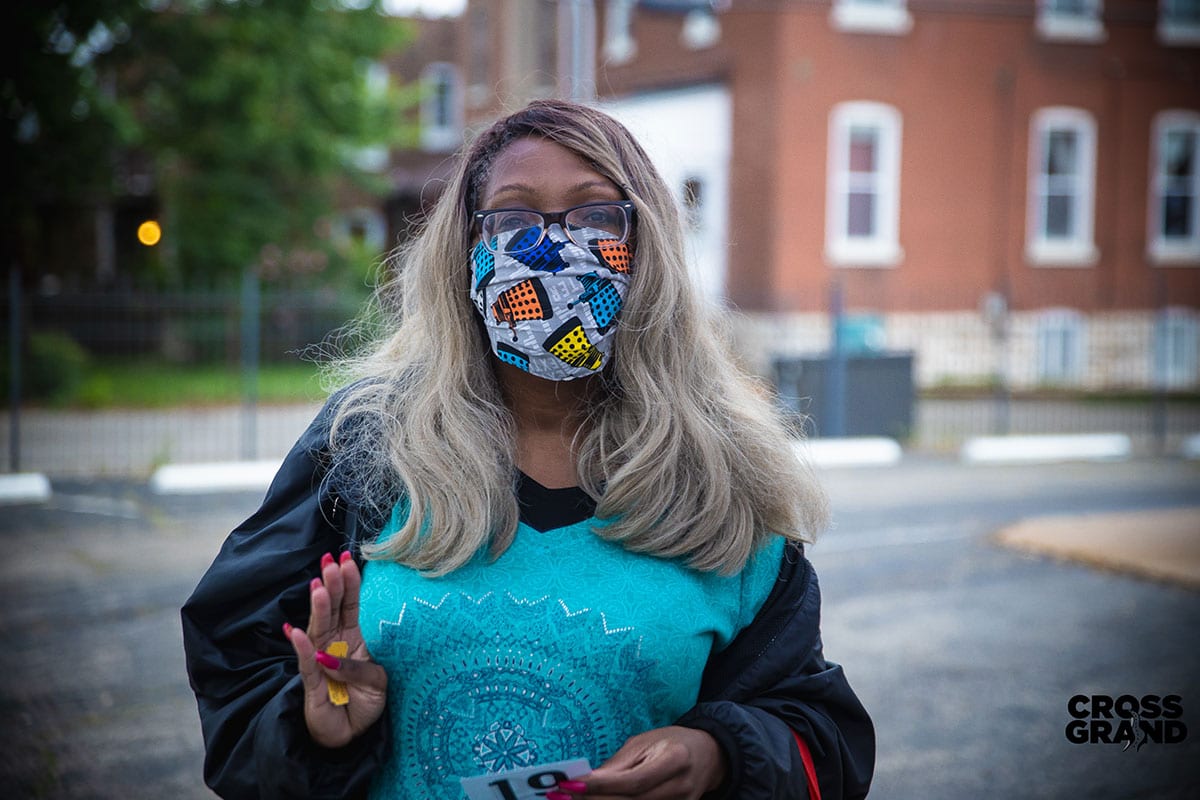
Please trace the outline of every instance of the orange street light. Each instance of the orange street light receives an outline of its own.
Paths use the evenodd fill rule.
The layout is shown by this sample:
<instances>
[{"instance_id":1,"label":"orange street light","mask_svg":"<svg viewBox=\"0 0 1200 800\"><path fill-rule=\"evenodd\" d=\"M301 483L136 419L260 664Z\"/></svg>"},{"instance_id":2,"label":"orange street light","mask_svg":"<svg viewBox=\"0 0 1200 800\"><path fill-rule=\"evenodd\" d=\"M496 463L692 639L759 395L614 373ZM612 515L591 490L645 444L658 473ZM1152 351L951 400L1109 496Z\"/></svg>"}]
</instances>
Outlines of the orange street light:
<instances>
[{"instance_id":1,"label":"orange street light","mask_svg":"<svg viewBox=\"0 0 1200 800\"><path fill-rule=\"evenodd\" d=\"M155 245L161 240L162 232L159 223L155 220L146 220L139 225L137 231L137 237L139 242L147 247L151 247Z\"/></svg>"}]
</instances>

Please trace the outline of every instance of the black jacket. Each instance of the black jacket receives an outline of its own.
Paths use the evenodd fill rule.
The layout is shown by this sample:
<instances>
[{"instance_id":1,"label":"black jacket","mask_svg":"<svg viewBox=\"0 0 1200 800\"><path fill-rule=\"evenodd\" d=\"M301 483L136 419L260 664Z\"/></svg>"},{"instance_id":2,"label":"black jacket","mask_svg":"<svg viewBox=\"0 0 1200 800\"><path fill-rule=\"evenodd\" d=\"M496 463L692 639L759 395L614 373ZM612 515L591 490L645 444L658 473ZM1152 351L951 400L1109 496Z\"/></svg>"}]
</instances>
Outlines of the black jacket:
<instances>
[{"instance_id":1,"label":"black jacket","mask_svg":"<svg viewBox=\"0 0 1200 800\"><path fill-rule=\"evenodd\" d=\"M358 542L375 532L359 531L358 517L327 485L324 463L330 410L329 405L288 454L258 511L232 532L181 612L189 680L197 698L206 750L205 782L224 798L345 798L365 795L377 767L388 754L390 730L387 715L347 747L331 751L310 742L303 718L303 694L294 654L281 631L284 621L302 624L308 617L308 581L317 575L320 556L349 547L358 558ZM823 658L819 632L819 591L814 571L799 547L788 547L774 588L756 619L705 668L698 704L677 723L711 733L728 753L730 769L726 798L807 798L803 765L791 731L796 731L810 747L824 800L865 796L874 764L874 731L870 720L839 667Z\"/></svg>"}]
</instances>

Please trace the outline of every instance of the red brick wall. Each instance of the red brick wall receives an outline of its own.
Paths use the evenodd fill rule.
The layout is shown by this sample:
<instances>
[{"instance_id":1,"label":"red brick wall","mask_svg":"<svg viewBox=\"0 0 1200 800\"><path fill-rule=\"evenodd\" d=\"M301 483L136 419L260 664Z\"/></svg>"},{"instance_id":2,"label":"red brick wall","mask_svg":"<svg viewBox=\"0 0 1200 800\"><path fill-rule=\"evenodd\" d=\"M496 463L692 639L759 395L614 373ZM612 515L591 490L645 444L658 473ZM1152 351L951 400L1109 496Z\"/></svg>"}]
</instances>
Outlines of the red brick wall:
<instances>
[{"instance_id":1,"label":"red brick wall","mask_svg":"<svg viewBox=\"0 0 1200 800\"><path fill-rule=\"evenodd\" d=\"M915 26L904 36L841 33L831 27L824 4L778 5L769 10L734 10L722 17L730 53L734 108L730 297L744 310L817 310L825 308L831 279L840 275L850 307L914 311L976 308L984 292L1008 287L1014 309L1062 305L1084 310L1154 307L1165 297L1178 304L1200 305L1200 267L1152 267L1145 256L1150 128L1154 113L1167 108L1200 108L1200 49L1160 47L1154 39L1154 9L1141 4L1106 4L1117 18L1106 19L1107 41L1101 44L1044 43L1035 32L1032 2L1008 5L1008 14L938 13L911 2ZM832 268L824 261L826 148L829 113L837 102L866 99L893 105L902 115L899 240L906 256L898 267ZM1034 267L1025 258L1027 169L1030 117L1036 109L1056 105L1084 108L1097 122L1095 239L1101 258L1093 267Z\"/></svg>"},{"instance_id":2,"label":"red brick wall","mask_svg":"<svg viewBox=\"0 0 1200 800\"><path fill-rule=\"evenodd\" d=\"M723 36L736 60L730 74L733 126L730 172L729 255L726 293L734 304L742 308L774 309L778 294L776 232L781 186L780 164L788 158L779 137L778 106L782 95L778 65L782 58L782 45L773 30L773 16L768 13L727 14L723 19Z\"/></svg>"},{"instance_id":3,"label":"red brick wall","mask_svg":"<svg viewBox=\"0 0 1200 800\"><path fill-rule=\"evenodd\" d=\"M597 87L603 97L712 81L727 81L733 100L728 296L734 305L746 311L816 311L826 309L832 280L842 280L848 307L886 311L974 310L988 291L1007 291L1013 310L1066 306L1085 311L1150 308L1166 302L1200 307L1200 266L1154 266L1146 257L1150 134L1153 115L1167 108L1200 108L1200 47L1164 47L1155 40L1156 0L1109 0L1105 5L1106 41L1097 44L1045 42L1034 29L1035 0L979 1L910 0L913 30L900 36L840 32L830 25L828 3L737 0L720 17L722 37L715 47L691 51L679 41L683 16L639 9L632 20L637 54L626 64L604 64L604 3L597 2ZM905 258L895 267L831 267L825 260L826 167L829 113L838 102L864 99L889 104L901 113L899 242ZM1029 126L1033 112L1051 105L1089 110L1097 124L1095 238L1100 260L1091 267L1047 267L1028 264L1025 254ZM501 75L507 49L518 45L509 3L499 0L471 0L490 15L489 56L499 94L516 84ZM527 99L492 95L467 109L468 125L478 126ZM468 45L466 14L457 21L459 62L465 66Z\"/></svg>"}]
</instances>

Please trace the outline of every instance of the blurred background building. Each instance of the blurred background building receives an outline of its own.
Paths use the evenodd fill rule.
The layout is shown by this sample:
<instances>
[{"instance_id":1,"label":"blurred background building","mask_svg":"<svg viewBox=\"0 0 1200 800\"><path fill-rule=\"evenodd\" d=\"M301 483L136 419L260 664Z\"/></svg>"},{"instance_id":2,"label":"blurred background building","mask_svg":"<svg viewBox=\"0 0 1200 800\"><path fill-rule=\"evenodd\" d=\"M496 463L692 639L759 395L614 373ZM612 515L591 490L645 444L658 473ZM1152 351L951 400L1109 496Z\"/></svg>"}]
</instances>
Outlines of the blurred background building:
<instances>
[{"instance_id":1,"label":"blurred background building","mask_svg":"<svg viewBox=\"0 0 1200 800\"><path fill-rule=\"evenodd\" d=\"M353 180L308 185L285 173L270 210L246 203L244 240L266 243L246 262L228 261L221 281L208 281L202 240L187 279L140 285L147 263L173 276L179 201L166 196L162 153L139 146L115 152L120 192L39 210L47 224L32 255L5 295L12 341L24 340L26 387L41 370L63 384L63 365L88 357L149 365L84 382L67 406L121 409L129 380L199 363L232 373L245 407L236 436L146 434L140 462L280 454L311 409L301 409L274 435L256 421L255 404L321 397L309 368L306 391L271 393L264 368L297 367L296 355L355 315L388 251L413 235L442 190L455 154L493 120L537 97L562 96L596 104L627 124L647 149L679 201L697 285L729 321L738 354L748 368L774 383L783 405L813 417L818 435L884 434L921 448L946 449L975 434L1122 431L1162 453L1200 429L1200 4L1192 0L456 0L392 1L362 25L404 31L352 67L372 96L400 98L387 124L397 135L336 151ZM304 244L258 235L254 223L290 212L288 197L332 196L332 210L302 231ZM64 430L60 416L36 409L0 433L0 448L25 440L26 461ZM231 185L271 154L270 141L225 173ZM246 111L242 94L197 97L232 116ZM170 49L153 68L128 61L120 75L171 74ZM322 42L282 44L311 70ZM148 248L140 226L162 219L161 243ZM212 6L254 19L256 6ZM22 402L10 391L10 424ZM401 19L394 15L415 5L428 9ZM202 50L196 67L221 58ZM206 408L222 399L187 399Z\"/></svg>"},{"instance_id":2,"label":"blurred background building","mask_svg":"<svg viewBox=\"0 0 1200 800\"><path fill-rule=\"evenodd\" d=\"M920 387L1005 384L1013 388L1194 388L1200 376L1200 3L1147 0L1023 0L643 1L470 0L455 18L418 19L417 45L391 64L401 78L425 82L420 150L398 153L387 223L393 236L432 198L447 155L493 119L535 97L555 95L592 99L632 127L648 147L685 211L699 283L710 299L735 311L740 349L753 369L768 375L774 357L823 350L830 340L829 296L836 285L843 295L847 347L913 351Z\"/></svg>"}]
</instances>

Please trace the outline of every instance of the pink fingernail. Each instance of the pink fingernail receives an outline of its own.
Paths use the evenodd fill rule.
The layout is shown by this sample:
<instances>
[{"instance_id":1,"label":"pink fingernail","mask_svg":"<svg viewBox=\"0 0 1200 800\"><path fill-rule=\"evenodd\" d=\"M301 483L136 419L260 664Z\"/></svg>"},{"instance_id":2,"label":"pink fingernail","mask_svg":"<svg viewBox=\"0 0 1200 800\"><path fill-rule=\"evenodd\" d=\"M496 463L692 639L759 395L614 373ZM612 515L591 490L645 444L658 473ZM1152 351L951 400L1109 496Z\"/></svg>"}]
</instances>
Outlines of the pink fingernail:
<instances>
[{"instance_id":1,"label":"pink fingernail","mask_svg":"<svg viewBox=\"0 0 1200 800\"><path fill-rule=\"evenodd\" d=\"M291 634L293 630L293 626L286 622L283 625L283 629L285 636L290 639Z\"/></svg>"},{"instance_id":2,"label":"pink fingernail","mask_svg":"<svg viewBox=\"0 0 1200 800\"><path fill-rule=\"evenodd\" d=\"M337 658L322 651L317 651L315 655L315 660L323 666L329 669L336 670L340 668L340 660Z\"/></svg>"},{"instance_id":3,"label":"pink fingernail","mask_svg":"<svg viewBox=\"0 0 1200 800\"><path fill-rule=\"evenodd\" d=\"M566 781L561 781L557 784L558 788L566 792L581 793L585 793L587 790L587 785L579 781L570 780Z\"/></svg>"},{"instance_id":4,"label":"pink fingernail","mask_svg":"<svg viewBox=\"0 0 1200 800\"><path fill-rule=\"evenodd\" d=\"M314 578L310 583L310 590L316 590L322 586L322 582L320 578Z\"/></svg>"},{"instance_id":5,"label":"pink fingernail","mask_svg":"<svg viewBox=\"0 0 1200 800\"><path fill-rule=\"evenodd\" d=\"M571 795L560 792L551 791L546 793L545 797L549 800L573 800Z\"/></svg>"},{"instance_id":6,"label":"pink fingernail","mask_svg":"<svg viewBox=\"0 0 1200 800\"><path fill-rule=\"evenodd\" d=\"M333 564L334 560L333 556L329 553L327 553L322 556L320 564L322 569Z\"/></svg>"},{"instance_id":7,"label":"pink fingernail","mask_svg":"<svg viewBox=\"0 0 1200 800\"><path fill-rule=\"evenodd\" d=\"M352 559L352 555L350 551L345 551L341 553L339 560L341 564L345 564Z\"/></svg>"}]
</instances>

